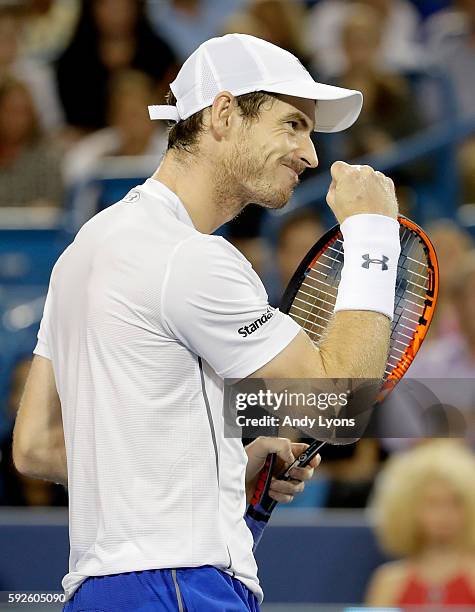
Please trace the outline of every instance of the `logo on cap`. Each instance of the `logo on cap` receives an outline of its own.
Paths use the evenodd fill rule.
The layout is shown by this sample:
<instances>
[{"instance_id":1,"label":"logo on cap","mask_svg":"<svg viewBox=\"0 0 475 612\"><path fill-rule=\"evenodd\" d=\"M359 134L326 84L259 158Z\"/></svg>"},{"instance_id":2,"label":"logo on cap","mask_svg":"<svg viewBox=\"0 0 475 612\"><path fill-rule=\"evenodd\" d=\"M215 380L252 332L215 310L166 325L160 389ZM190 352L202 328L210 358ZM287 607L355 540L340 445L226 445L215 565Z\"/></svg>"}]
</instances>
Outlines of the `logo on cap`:
<instances>
[{"instance_id":1,"label":"logo on cap","mask_svg":"<svg viewBox=\"0 0 475 612\"><path fill-rule=\"evenodd\" d=\"M132 203L138 200L141 196L139 192L135 190L131 191L121 200L127 203Z\"/></svg>"}]
</instances>

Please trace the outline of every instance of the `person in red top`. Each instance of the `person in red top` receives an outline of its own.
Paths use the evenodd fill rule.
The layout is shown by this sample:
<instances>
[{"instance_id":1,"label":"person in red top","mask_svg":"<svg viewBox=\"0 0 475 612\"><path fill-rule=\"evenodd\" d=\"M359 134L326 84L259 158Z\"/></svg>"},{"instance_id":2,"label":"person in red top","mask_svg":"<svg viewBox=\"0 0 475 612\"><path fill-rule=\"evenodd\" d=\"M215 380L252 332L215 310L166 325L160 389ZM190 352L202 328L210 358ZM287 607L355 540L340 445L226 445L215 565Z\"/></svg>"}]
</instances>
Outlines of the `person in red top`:
<instances>
[{"instance_id":1,"label":"person in red top","mask_svg":"<svg viewBox=\"0 0 475 612\"><path fill-rule=\"evenodd\" d=\"M400 559L380 566L371 578L366 597L366 603L371 606L387 606L436 605L440 606L463 605L475 610L475 456L460 440L432 440L391 458L379 476L371 504L378 541L385 552Z\"/></svg>"}]
</instances>

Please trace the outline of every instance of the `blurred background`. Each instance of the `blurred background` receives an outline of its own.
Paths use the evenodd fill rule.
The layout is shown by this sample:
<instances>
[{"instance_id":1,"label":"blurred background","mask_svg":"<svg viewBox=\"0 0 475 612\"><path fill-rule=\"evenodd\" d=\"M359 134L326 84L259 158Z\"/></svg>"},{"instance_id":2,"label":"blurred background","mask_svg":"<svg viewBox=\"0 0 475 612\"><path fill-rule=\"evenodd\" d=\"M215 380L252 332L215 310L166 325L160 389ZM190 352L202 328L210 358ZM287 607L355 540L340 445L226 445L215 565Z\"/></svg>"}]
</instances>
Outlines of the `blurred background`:
<instances>
[{"instance_id":1,"label":"blurred background","mask_svg":"<svg viewBox=\"0 0 475 612\"><path fill-rule=\"evenodd\" d=\"M62 487L18 475L11 462L11 432L35 343L52 265L85 221L123 196L155 171L167 146L167 125L148 120L147 105L160 103L183 61L200 43L213 36L234 32L257 35L295 53L317 80L362 90L366 101L358 123L340 135L314 134L320 167L306 174L286 209L273 213L252 205L220 232L245 254L263 280L272 304L277 306L283 289L306 250L335 222L325 203L331 163L337 159L369 164L392 177L396 184L401 211L426 228L438 252L442 287L437 314L425 344L410 374L426 378L475 380L475 6L472 0L0 0L0 507L0 591L58 591L68 563L67 493ZM465 440L367 440L351 446L324 448L318 474L292 506L277 510L259 548L260 575L266 595L264 610L337 610L349 605L437 606L445 610L456 604L475 611L475 443ZM447 385L446 403L457 402L467 419L475 416L475 385L470 385L462 400L449 396L458 385Z\"/></svg>"}]
</instances>

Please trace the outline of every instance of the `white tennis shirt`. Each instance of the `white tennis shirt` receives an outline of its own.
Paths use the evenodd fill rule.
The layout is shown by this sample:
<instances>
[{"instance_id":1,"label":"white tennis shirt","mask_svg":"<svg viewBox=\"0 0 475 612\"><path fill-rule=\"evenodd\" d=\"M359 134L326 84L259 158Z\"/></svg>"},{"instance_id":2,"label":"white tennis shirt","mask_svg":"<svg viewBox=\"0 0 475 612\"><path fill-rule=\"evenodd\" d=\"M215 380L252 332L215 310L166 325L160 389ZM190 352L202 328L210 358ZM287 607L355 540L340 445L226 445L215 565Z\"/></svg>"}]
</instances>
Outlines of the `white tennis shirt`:
<instances>
[{"instance_id":1,"label":"white tennis shirt","mask_svg":"<svg viewBox=\"0 0 475 612\"><path fill-rule=\"evenodd\" d=\"M300 328L291 318L275 310L269 318L267 292L248 261L223 238L198 233L180 199L159 181L149 179L116 204L97 214L81 228L72 244L62 253L53 270L35 353L51 359L62 409L68 468L70 553L69 570L62 582L67 600L86 577L158 568L196 567L210 564L237 577L262 600L252 548L252 536L244 521L246 454L239 439L225 439L223 432L223 377L244 378L271 360L294 338ZM252 333L241 333L245 325Z\"/></svg>"}]
</instances>

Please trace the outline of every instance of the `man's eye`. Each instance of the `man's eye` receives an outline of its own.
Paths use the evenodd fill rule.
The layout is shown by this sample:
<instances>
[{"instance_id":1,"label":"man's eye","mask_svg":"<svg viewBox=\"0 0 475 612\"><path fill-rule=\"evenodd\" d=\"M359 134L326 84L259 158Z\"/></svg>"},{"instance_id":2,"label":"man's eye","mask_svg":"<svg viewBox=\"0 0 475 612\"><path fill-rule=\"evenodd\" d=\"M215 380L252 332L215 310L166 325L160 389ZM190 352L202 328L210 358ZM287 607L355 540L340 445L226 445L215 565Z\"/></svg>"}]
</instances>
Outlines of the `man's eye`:
<instances>
[{"instance_id":1,"label":"man's eye","mask_svg":"<svg viewBox=\"0 0 475 612\"><path fill-rule=\"evenodd\" d=\"M288 121L287 124L289 124L292 128L293 129L297 129L298 125L298 122L296 121Z\"/></svg>"}]
</instances>

